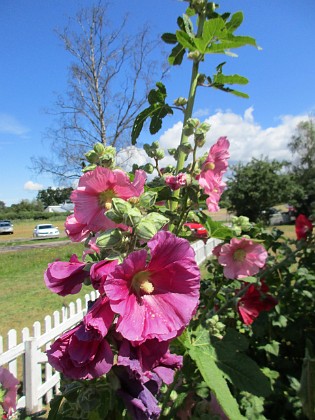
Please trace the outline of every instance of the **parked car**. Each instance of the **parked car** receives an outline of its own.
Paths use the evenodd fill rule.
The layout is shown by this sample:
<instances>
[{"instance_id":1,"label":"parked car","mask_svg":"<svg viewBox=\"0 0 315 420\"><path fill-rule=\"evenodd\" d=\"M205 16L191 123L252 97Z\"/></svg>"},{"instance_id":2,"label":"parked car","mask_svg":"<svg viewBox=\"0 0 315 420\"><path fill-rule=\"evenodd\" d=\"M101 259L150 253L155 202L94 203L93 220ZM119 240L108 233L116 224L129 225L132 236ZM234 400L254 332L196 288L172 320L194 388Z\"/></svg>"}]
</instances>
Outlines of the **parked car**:
<instances>
[{"instance_id":1,"label":"parked car","mask_svg":"<svg viewBox=\"0 0 315 420\"><path fill-rule=\"evenodd\" d=\"M13 234L14 232L13 228L13 224L8 220L1 220L0 223L0 234Z\"/></svg>"},{"instance_id":2,"label":"parked car","mask_svg":"<svg viewBox=\"0 0 315 420\"><path fill-rule=\"evenodd\" d=\"M208 237L208 233L205 227L198 223L194 222L188 222L183 225L187 227L191 230L193 236L194 236L197 238L206 238Z\"/></svg>"},{"instance_id":3,"label":"parked car","mask_svg":"<svg viewBox=\"0 0 315 420\"><path fill-rule=\"evenodd\" d=\"M59 231L58 227L56 227L51 224L39 224L37 225L36 225L33 231L33 237L36 238L58 238L60 234Z\"/></svg>"}]
</instances>

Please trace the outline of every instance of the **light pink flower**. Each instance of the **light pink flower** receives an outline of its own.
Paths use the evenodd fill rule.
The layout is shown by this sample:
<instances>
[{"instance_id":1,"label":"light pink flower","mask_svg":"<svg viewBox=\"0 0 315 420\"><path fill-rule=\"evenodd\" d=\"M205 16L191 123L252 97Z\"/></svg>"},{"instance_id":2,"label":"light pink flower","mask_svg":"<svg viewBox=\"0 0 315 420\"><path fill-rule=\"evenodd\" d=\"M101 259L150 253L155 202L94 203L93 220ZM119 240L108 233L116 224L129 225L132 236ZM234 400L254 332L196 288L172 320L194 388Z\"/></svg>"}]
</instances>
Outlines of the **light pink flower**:
<instances>
[{"instance_id":1,"label":"light pink flower","mask_svg":"<svg viewBox=\"0 0 315 420\"><path fill-rule=\"evenodd\" d=\"M64 225L67 236L74 242L81 242L83 241L89 236L90 232L87 228L86 224L82 224L77 221L73 213L67 217L67 218Z\"/></svg>"},{"instance_id":2,"label":"light pink flower","mask_svg":"<svg viewBox=\"0 0 315 420\"><path fill-rule=\"evenodd\" d=\"M143 193L146 176L145 172L141 170L137 171L133 182L131 182L127 174L120 170L111 170L107 168L98 167L94 170L86 173L80 178L78 188L72 192L71 199L74 204L74 214L76 221L92 232L96 232L113 228L117 226L114 222L107 218L104 213L111 208L112 199L116 197L127 200L132 197L138 197Z\"/></svg>"},{"instance_id":3,"label":"light pink flower","mask_svg":"<svg viewBox=\"0 0 315 420\"><path fill-rule=\"evenodd\" d=\"M73 254L71 257L69 262L58 261L48 264L48 267L44 274L44 280L46 285L52 292L62 296L78 293L81 289L84 279L89 276L89 272L85 270L86 264L78 260L77 254Z\"/></svg>"},{"instance_id":4,"label":"light pink flower","mask_svg":"<svg viewBox=\"0 0 315 420\"><path fill-rule=\"evenodd\" d=\"M228 160L230 157L229 148L230 144L227 137L220 137L214 145L210 149L208 156L206 160L202 166L202 172L206 172L210 170L217 175L219 175L226 171L228 164Z\"/></svg>"},{"instance_id":5,"label":"light pink flower","mask_svg":"<svg viewBox=\"0 0 315 420\"><path fill-rule=\"evenodd\" d=\"M0 384L6 391L4 399L1 403L3 409L8 416L11 416L16 410L17 389L19 382L11 372L5 368L0 366Z\"/></svg>"},{"instance_id":6,"label":"light pink flower","mask_svg":"<svg viewBox=\"0 0 315 420\"><path fill-rule=\"evenodd\" d=\"M177 336L189 322L196 308L199 299L200 277L200 272L195 260L195 253L188 241L177 237L170 232L160 231L147 243L150 249L151 260L147 262L147 250L141 250L130 253L122 264L118 265L113 272L109 274L103 288L109 299L112 310L119 315L116 329L127 339L138 344L143 343L146 339L156 338L160 341L168 340Z\"/></svg>"},{"instance_id":7,"label":"light pink flower","mask_svg":"<svg viewBox=\"0 0 315 420\"><path fill-rule=\"evenodd\" d=\"M178 175L174 176L166 176L165 179L165 183L174 191L186 186L187 184L187 178L185 173L179 173Z\"/></svg>"},{"instance_id":8,"label":"light pink flower","mask_svg":"<svg viewBox=\"0 0 315 420\"><path fill-rule=\"evenodd\" d=\"M267 252L263 246L252 241L252 240L245 238L238 239L236 238L232 238L229 244L225 244L216 252L218 256L218 261L224 268L223 272L225 277L231 279L240 279L257 274L264 265L268 256Z\"/></svg>"}]
</instances>

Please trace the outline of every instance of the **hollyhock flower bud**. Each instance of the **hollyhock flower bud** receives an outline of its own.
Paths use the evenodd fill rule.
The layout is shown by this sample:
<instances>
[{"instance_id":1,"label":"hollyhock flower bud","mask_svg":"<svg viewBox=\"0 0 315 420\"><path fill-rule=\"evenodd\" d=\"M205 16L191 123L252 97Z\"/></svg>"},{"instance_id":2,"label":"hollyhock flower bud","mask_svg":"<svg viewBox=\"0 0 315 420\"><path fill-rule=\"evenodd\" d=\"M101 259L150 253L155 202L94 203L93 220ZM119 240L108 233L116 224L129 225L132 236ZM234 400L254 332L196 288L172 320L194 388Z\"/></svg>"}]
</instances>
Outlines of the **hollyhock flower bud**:
<instances>
[{"instance_id":1,"label":"hollyhock flower bud","mask_svg":"<svg viewBox=\"0 0 315 420\"><path fill-rule=\"evenodd\" d=\"M252 240L245 238L238 239L233 237L230 242L230 243L222 245L214 250L214 254L218 256L218 262L224 267L223 272L225 277L231 279L240 279L257 274L264 266L268 256L267 252L263 246L252 241Z\"/></svg>"},{"instance_id":2,"label":"hollyhock flower bud","mask_svg":"<svg viewBox=\"0 0 315 420\"><path fill-rule=\"evenodd\" d=\"M81 323L73 329L67 332L55 341L47 352L48 361L55 369L62 373L67 377L73 379L93 379L101 376L105 374L111 369L113 362L113 353L106 339L106 335L113 319L114 315L108 304L108 299L106 298L99 298L94 304Z\"/></svg>"},{"instance_id":3,"label":"hollyhock flower bud","mask_svg":"<svg viewBox=\"0 0 315 420\"><path fill-rule=\"evenodd\" d=\"M237 304L237 308L240 315L244 323L244 324L248 325L252 324L254 320L258 317L261 311L269 311L277 305L278 301L271 295L267 293L269 290L268 286L262 281L261 286L250 284L246 292L239 300ZM244 287L247 286L246 282Z\"/></svg>"},{"instance_id":4,"label":"hollyhock flower bud","mask_svg":"<svg viewBox=\"0 0 315 420\"><path fill-rule=\"evenodd\" d=\"M134 251L128 255L122 264L118 265L108 276L104 286L105 293L108 297L112 310L119 315L116 329L125 338L138 344L142 343L148 339L157 338L158 341L164 341L176 337L189 323L198 303L200 283L200 272L195 259L195 253L188 241L177 237L168 231L160 231L148 242L151 258L147 263L147 250Z\"/></svg>"},{"instance_id":5,"label":"hollyhock flower bud","mask_svg":"<svg viewBox=\"0 0 315 420\"><path fill-rule=\"evenodd\" d=\"M178 175L174 176L166 176L165 179L165 183L174 191L186 186L187 184L187 178L185 173L179 173Z\"/></svg>"},{"instance_id":6,"label":"hollyhock flower bud","mask_svg":"<svg viewBox=\"0 0 315 420\"><path fill-rule=\"evenodd\" d=\"M305 239L306 239L308 235L312 232L313 228L312 222L303 214L299 214L295 222L295 227L296 235L298 240Z\"/></svg>"},{"instance_id":7,"label":"hollyhock flower bud","mask_svg":"<svg viewBox=\"0 0 315 420\"><path fill-rule=\"evenodd\" d=\"M4 399L0 403L4 411L8 416L12 416L16 409L17 390L19 383L18 379L8 370L5 368L0 366L0 386L5 390Z\"/></svg>"},{"instance_id":8,"label":"hollyhock flower bud","mask_svg":"<svg viewBox=\"0 0 315 420\"><path fill-rule=\"evenodd\" d=\"M99 290L99 291L102 295L104 292L103 286L109 273L115 268L118 263L118 260L103 260L99 262L92 265L90 271L90 275L92 286L93 284L94 289Z\"/></svg>"},{"instance_id":9,"label":"hollyhock flower bud","mask_svg":"<svg viewBox=\"0 0 315 420\"><path fill-rule=\"evenodd\" d=\"M59 295L64 296L71 294L76 294L81 290L82 284L85 278L89 277L89 272L84 270L86 265L85 263L79 261L77 256L74 253L71 257L69 262L56 261L52 263L48 264L48 267L44 274L44 280L47 287L53 292Z\"/></svg>"},{"instance_id":10,"label":"hollyhock flower bud","mask_svg":"<svg viewBox=\"0 0 315 420\"><path fill-rule=\"evenodd\" d=\"M86 224L82 224L77 221L73 213L67 217L67 218L64 225L66 233L71 240L71 241L76 242L81 242L85 240L89 236L90 232L87 228Z\"/></svg>"}]
</instances>

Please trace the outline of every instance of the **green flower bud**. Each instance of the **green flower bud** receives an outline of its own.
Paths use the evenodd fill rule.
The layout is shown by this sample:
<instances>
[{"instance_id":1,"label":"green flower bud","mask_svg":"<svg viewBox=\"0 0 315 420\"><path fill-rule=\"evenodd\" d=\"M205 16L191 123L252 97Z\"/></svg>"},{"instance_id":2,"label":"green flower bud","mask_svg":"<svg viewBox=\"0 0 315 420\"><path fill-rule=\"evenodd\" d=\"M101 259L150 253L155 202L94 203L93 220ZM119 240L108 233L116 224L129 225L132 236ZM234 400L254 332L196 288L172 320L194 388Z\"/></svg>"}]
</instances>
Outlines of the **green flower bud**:
<instances>
[{"instance_id":1,"label":"green flower bud","mask_svg":"<svg viewBox=\"0 0 315 420\"><path fill-rule=\"evenodd\" d=\"M195 143L198 147L202 147L205 143L206 141L206 137L204 133L200 134L195 134L194 139Z\"/></svg>"},{"instance_id":2,"label":"green flower bud","mask_svg":"<svg viewBox=\"0 0 315 420\"><path fill-rule=\"evenodd\" d=\"M103 144L98 142L98 143L95 144L93 148L96 153L100 156L105 152L105 148Z\"/></svg>"},{"instance_id":3,"label":"green flower bud","mask_svg":"<svg viewBox=\"0 0 315 420\"><path fill-rule=\"evenodd\" d=\"M126 213L132 209L132 207L130 203L122 199L118 198L113 198L112 201L112 209L118 214L122 216Z\"/></svg>"},{"instance_id":4,"label":"green flower bud","mask_svg":"<svg viewBox=\"0 0 315 420\"><path fill-rule=\"evenodd\" d=\"M147 240L151 239L157 232L158 231L154 223L153 223L149 221L143 220L136 226L135 231L135 232L140 239Z\"/></svg>"},{"instance_id":5,"label":"green flower bud","mask_svg":"<svg viewBox=\"0 0 315 420\"><path fill-rule=\"evenodd\" d=\"M193 134L195 130L198 126L200 123L199 119L191 118L189 118L186 123L184 127L183 126L183 131L186 136L189 136Z\"/></svg>"},{"instance_id":6,"label":"green flower bud","mask_svg":"<svg viewBox=\"0 0 315 420\"><path fill-rule=\"evenodd\" d=\"M84 173L88 172L89 171L93 170L98 166L95 164L91 164L93 165L89 165L83 168L82 171Z\"/></svg>"},{"instance_id":7,"label":"green flower bud","mask_svg":"<svg viewBox=\"0 0 315 420\"><path fill-rule=\"evenodd\" d=\"M96 245L100 247L101 248L111 248L120 245L122 241L122 233L119 229L115 228L117 229L111 229L99 235L96 240Z\"/></svg>"},{"instance_id":8,"label":"green flower bud","mask_svg":"<svg viewBox=\"0 0 315 420\"><path fill-rule=\"evenodd\" d=\"M145 208L149 208L153 206L155 204L157 197L157 192L150 191L143 193L140 197L139 201L139 205Z\"/></svg>"},{"instance_id":9,"label":"green flower bud","mask_svg":"<svg viewBox=\"0 0 315 420\"><path fill-rule=\"evenodd\" d=\"M111 209L106 212L105 213L106 217L107 217L114 222L118 224L123 222L123 215L119 214L115 211L112 209Z\"/></svg>"},{"instance_id":10,"label":"green flower bud","mask_svg":"<svg viewBox=\"0 0 315 420\"><path fill-rule=\"evenodd\" d=\"M93 164L93 163L97 163L99 158L98 154L93 150L91 150L87 152L86 151L85 156L88 161L89 162Z\"/></svg>"},{"instance_id":11,"label":"green flower bud","mask_svg":"<svg viewBox=\"0 0 315 420\"><path fill-rule=\"evenodd\" d=\"M183 97L180 97L174 100L174 105L177 106L184 106L186 105L188 101L187 99Z\"/></svg>"},{"instance_id":12,"label":"green flower bud","mask_svg":"<svg viewBox=\"0 0 315 420\"><path fill-rule=\"evenodd\" d=\"M174 156L176 152L177 149L175 148L170 148L169 150L168 148L168 153L172 156Z\"/></svg>"},{"instance_id":13,"label":"green flower bud","mask_svg":"<svg viewBox=\"0 0 315 420\"><path fill-rule=\"evenodd\" d=\"M123 216L123 223L129 226L135 227L134 226L138 225L142 218L142 215L139 209L135 208L132 208L126 212Z\"/></svg>"},{"instance_id":14,"label":"green flower bud","mask_svg":"<svg viewBox=\"0 0 315 420\"><path fill-rule=\"evenodd\" d=\"M154 170L154 166L150 163L148 163L146 164L142 167L144 171L148 173L148 174L152 174Z\"/></svg>"},{"instance_id":15,"label":"green flower bud","mask_svg":"<svg viewBox=\"0 0 315 420\"><path fill-rule=\"evenodd\" d=\"M156 141L152 143L151 147L154 149L158 149L159 147L159 143L160 142Z\"/></svg>"},{"instance_id":16,"label":"green flower bud","mask_svg":"<svg viewBox=\"0 0 315 420\"><path fill-rule=\"evenodd\" d=\"M185 143L179 146L182 151L187 155L193 151L193 149L190 143Z\"/></svg>"},{"instance_id":17,"label":"green flower bud","mask_svg":"<svg viewBox=\"0 0 315 420\"><path fill-rule=\"evenodd\" d=\"M196 51L189 52L188 55L188 59L194 60L195 61L199 61L203 58L203 54L196 50Z\"/></svg>"},{"instance_id":18,"label":"green flower bud","mask_svg":"<svg viewBox=\"0 0 315 420\"><path fill-rule=\"evenodd\" d=\"M164 150L160 149L157 149L155 155L158 160L159 160L163 159L165 155Z\"/></svg>"}]
</instances>

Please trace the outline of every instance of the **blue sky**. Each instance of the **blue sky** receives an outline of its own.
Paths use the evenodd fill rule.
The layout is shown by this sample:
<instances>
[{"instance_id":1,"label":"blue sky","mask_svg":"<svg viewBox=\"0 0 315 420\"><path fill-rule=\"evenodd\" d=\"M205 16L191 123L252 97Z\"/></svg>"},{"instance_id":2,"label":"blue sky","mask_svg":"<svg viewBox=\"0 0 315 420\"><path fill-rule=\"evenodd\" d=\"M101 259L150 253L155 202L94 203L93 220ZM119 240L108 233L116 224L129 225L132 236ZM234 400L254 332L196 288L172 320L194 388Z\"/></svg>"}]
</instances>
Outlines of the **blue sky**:
<instances>
[{"instance_id":1,"label":"blue sky","mask_svg":"<svg viewBox=\"0 0 315 420\"><path fill-rule=\"evenodd\" d=\"M220 135L227 135L231 142L232 159L245 161L254 156L266 156L279 159L291 159L287 146L296 124L315 111L314 67L315 61L313 50L314 38L315 0L289 2L285 0L240 0L233 2L221 0L219 10L244 11L245 20L238 33L254 37L263 50L247 47L238 50L238 58L228 59L225 68L226 73L238 73L249 78L250 82L244 89L251 97L246 100L219 92L201 91L197 98L196 115L212 123L206 148ZM0 200L10 205L24 199L32 199L36 197L38 189L56 185L48 175L36 176L30 169L32 156L41 156L49 153L49 145L43 141L43 133L52 123L52 117L43 111L53 105L55 93L63 93L67 87L68 64L70 59L53 29L65 27L69 16L73 16L82 6L90 5L93 1L67 0L0 0L0 154L1 158L0 173L1 181ZM129 27L130 33L147 22L155 35L176 30L176 18L184 12L187 4L176 0L115 0L110 8L112 20L118 22L126 12L130 14ZM165 82L171 101L178 96L187 96L188 82L186 67L172 69ZM181 130L180 115L176 115L166 123L164 129L157 137L165 147L174 147ZM224 61L224 57L216 56L207 61L210 75L218 63Z\"/></svg>"}]
</instances>

